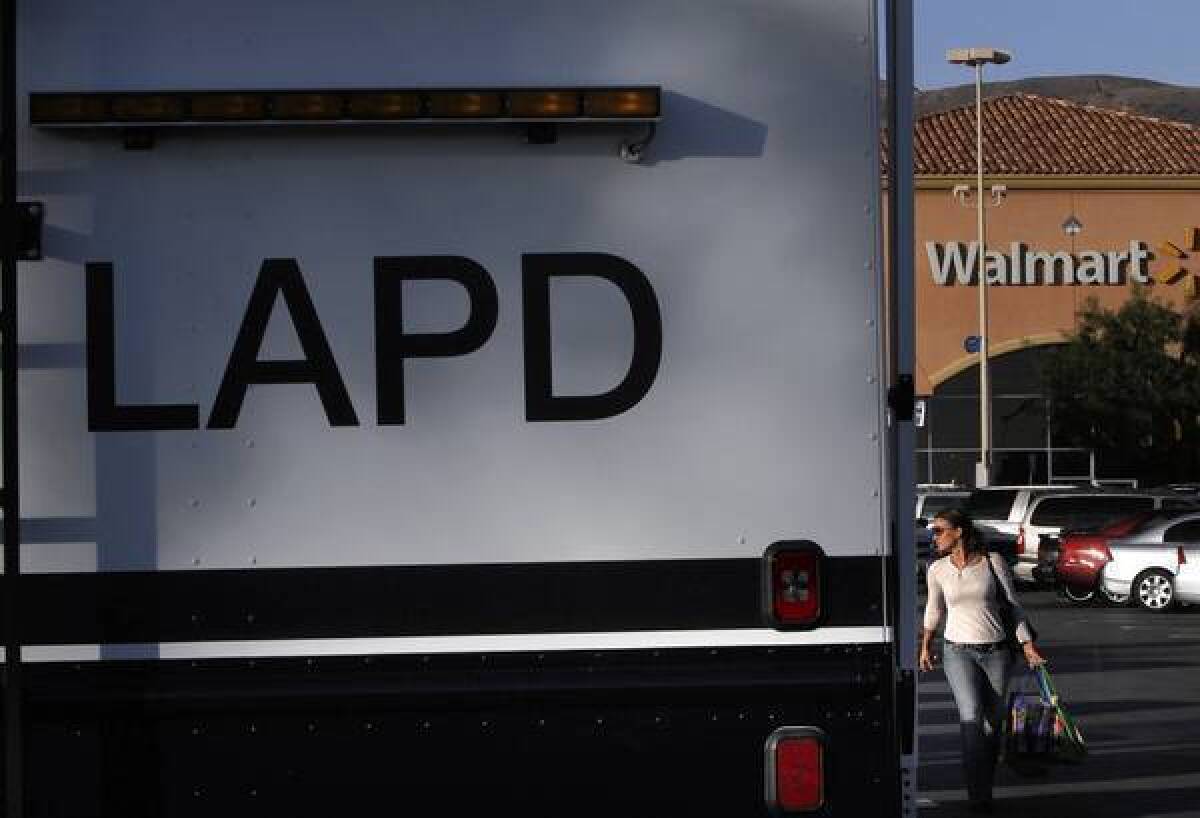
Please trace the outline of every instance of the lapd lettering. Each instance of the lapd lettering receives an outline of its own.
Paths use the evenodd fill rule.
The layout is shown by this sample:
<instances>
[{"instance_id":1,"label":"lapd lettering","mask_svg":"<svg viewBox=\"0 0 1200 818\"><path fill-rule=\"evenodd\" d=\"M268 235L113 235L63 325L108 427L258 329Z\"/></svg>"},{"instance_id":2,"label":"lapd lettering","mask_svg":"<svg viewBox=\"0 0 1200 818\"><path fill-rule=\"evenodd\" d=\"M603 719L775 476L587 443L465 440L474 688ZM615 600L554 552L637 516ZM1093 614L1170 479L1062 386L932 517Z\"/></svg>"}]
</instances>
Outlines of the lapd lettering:
<instances>
[{"instance_id":1,"label":"lapd lettering","mask_svg":"<svg viewBox=\"0 0 1200 818\"><path fill-rule=\"evenodd\" d=\"M527 421L569 421L601 419L621 414L641 401L652 385L660 365L662 344L660 311L651 285L642 272L628 261L605 254L532 254L523 256L523 283L525 338L525 388ZM620 289L631 309L634 331L634 348L631 364L622 382L607 393L587 396L553 396L551 379L549 283L551 278L567 276L595 277L609 281Z\"/></svg>"},{"instance_id":2,"label":"lapd lettering","mask_svg":"<svg viewBox=\"0 0 1200 818\"><path fill-rule=\"evenodd\" d=\"M199 407L191 404L161 405L120 405L116 403L116 392L113 266L109 263L89 263L85 265L86 287L88 428L92 431L173 430L197 429L199 425Z\"/></svg>"},{"instance_id":3,"label":"lapd lettering","mask_svg":"<svg viewBox=\"0 0 1200 818\"><path fill-rule=\"evenodd\" d=\"M208 425L211 429L230 429L235 427L248 387L253 384L284 384L311 383L315 386L331 426L357 426L357 418L297 263L291 259L267 259L262 265L218 392ZM305 357L299 360L259 361L258 356L277 295L282 295Z\"/></svg>"},{"instance_id":4,"label":"lapd lettering","mask_svg":"<svg viewBox=\"0 0 1200 818\"><path fill-rule=\"evenodd\" d=\"M377 396L377 422L381 425L397 425L405 422L403 375L403 360L414 357L448 357L468 354L480 348L490 337L496 325L498 312L498 296L494 283L484 268L467 258L448 256L444 257L396 257L375 259L375 313ZM404 334L402 326L403 283L407 281L436 279L458 282L467 292L471 310L465 325L454 332L434 334Z\"/></svg>"},{"instance_id":5,"label":"lapd lettering","mask_svg":"<svg viewBox=\"0 0 1200 818\"><path fill-rule=\"evenodd\" d=\"M522 257L522 289L526 418L530 422L594 420L616 416L630 410L647 395L656 378L662 355L661 315L653 287L643 272L627 260L601 253L529 254ZM403 367L407 359L465 356L478 350L491 338L498 320L499 298L493 278L478 263L461 256L401 256L374 259L374 333L376 349L377 424L402 425L406 422ZM299 266L295 259L266 259L261 266L219 386L207 425L209 429L234 429L251 385L312 384L331 426L358 426L358 418ZM593 277L614 284L629 305L633 321L633 354L625 377L608 392L589 395L554 395L552 382L549 280L564 276ZM198 404L118 404L116 396L116 335L112 263L86 264L88 424L91 431L139 431L199 429ZM419 280L443 280L459 284L468 295L469 313L462 327L444 333L406 333L403 324L403 284ZM280 300L294 327L303 355L295 360L259 360L259 356L272 311Z\"/></svg>"}]
</instances>

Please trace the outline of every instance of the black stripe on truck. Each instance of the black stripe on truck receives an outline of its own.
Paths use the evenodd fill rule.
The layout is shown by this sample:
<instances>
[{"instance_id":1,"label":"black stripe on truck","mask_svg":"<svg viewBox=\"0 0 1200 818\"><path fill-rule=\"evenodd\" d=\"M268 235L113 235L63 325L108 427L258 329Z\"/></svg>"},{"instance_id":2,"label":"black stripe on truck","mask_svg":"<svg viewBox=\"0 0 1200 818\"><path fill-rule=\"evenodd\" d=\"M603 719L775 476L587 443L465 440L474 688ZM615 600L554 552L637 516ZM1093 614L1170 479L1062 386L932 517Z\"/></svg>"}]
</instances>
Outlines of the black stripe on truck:
<instances>
[{"instance_id":1,"label":"black stripe on truck","mask_svg":"<svg viewBox=\"0 0 1200 818\"><path fill-rule=\"evenodd\" d=\"M730 629L763 627L761 560L737 559L217 570L23 575L22 580L22 643L29 645L272 639ZM835 557L824 560L824 627L882 625L882 560L877 557Z\"/></svg>"},{"instance_id":2,"label":"black stripe on truck","mask_svg":"<svg viewBox=\"0 0 1200 818\"><path fill-rule=\"evenodd\" d=\"M768 736L783 725L818 727L830 740L824 784L832 815L890 818L901 814L891 703L891 645L859 645L466 655L136 661L35 664L27 666L31 814L53 816L284 816L367 815L643 818L765 818L763 753Z\"/></svg>"}]
</instances>

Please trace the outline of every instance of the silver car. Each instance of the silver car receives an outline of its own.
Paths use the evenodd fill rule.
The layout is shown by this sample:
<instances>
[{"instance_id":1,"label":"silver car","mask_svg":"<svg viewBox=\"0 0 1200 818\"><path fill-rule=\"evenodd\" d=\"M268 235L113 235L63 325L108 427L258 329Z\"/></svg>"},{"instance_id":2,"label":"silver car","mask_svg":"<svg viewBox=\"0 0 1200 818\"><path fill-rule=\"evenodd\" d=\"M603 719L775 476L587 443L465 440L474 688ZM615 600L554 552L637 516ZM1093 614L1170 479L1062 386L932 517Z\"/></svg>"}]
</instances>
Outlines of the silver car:
<instances>
[{"instance_id":1,"label":"silver car","mask_svg":"<svg viewBox=\"0 0 1200 818\"><path fill-rule=\"evenodd\" d=\"M1155 517L1129 535L1109 542L1112 559L1104 568L1101 582L1109 593L1127 593L1135 604L1150 611L1161 612L1170 609L1175 602L1200 603L1200 511L1165 518Z\"/></svg>"}]
</instances>

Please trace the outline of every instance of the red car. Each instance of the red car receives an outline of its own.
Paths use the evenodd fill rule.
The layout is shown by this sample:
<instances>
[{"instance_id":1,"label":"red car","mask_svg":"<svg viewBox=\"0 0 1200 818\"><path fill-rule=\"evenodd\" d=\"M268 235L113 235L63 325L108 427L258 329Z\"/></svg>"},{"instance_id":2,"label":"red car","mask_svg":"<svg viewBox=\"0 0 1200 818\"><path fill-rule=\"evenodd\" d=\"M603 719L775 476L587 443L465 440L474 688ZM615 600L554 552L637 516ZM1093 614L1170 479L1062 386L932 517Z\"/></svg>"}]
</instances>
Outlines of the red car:
<instances>
[{"instance_id":1,"label":"red car","mask_svg":"<svg viewBox=\"0 0 1200 818\"><path fill-rule=\"evenodd\" d=\"M1128 600L1127 596L1106 592L1099 581L1104 565L1112 559L1108 546L1108 541L1127 535L1152 518L1160 516L1161 512L1142 512L1097 529L1064 533L1061 539L1057 559L1054 564L1054 574L1068 600L1080 604L1090 602L1099 590L1105 600L1114 604L1125 604Z\"/></svg>"}]
</instances>

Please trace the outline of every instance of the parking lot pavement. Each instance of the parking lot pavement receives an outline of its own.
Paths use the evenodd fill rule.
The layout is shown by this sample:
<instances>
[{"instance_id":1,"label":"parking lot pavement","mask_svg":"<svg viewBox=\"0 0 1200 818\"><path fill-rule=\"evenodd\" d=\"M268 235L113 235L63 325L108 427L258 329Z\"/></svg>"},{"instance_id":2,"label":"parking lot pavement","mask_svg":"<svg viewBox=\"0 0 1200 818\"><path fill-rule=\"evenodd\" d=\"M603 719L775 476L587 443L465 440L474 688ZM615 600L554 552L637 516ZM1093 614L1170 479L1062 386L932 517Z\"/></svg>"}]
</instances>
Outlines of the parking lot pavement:
<instances>
[{"instance_id":1,"label":"parking lot pavement","mask_svg":"<svg viewBox=\"0 0 1200 818\"><path fill-rule=\"evenodd\" d=\"M1053 767L1045 778L1022 778L1002 765L997 775L996 814L1026 818L1087 816L1108 818L1200 816L1200 607L1178 609L1161 615L1130 608L1072 607L1048 591L1022 592L1022 601L1040 632L1039 643L1066 707L1076 717L1089 748L1089 757L1082 765ZM921 676L919 692L919 782L922 818L967 814L961 771L957 713L945 676L940 670Z\"/></svg>"}]
</instances>

